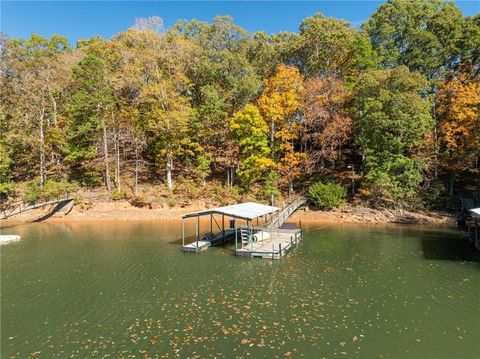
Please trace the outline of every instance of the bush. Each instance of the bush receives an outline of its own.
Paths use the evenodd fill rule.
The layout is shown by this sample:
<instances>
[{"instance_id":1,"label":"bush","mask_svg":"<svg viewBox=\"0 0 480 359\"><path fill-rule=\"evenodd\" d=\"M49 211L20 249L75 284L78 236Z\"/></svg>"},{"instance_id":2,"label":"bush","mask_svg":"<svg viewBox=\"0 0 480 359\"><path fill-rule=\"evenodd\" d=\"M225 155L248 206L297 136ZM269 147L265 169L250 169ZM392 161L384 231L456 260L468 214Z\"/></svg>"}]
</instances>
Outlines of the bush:
<instances>
[{"instance_id":1,"label":"bush","mask_svg":"<svg viewBox=\"0 0 480 359\"><path fill-rule=\"evenodd\" d=\"M122 191L117 190L119 189L114 189L111 194L111 196L112 200L116 201L123 200L127 198L127 193Z\"/></svg>"},{"instance_id":2,"label":"bush","mask_svg":"<svg viewBox=\"0 0 480 359\"><path fill-rule=\"evenodd\" d=\"M144 197L140 196L135 196L131 199L130 200L130 204L133 206L140 208L149 207L147 208L152 209L152 205L150 202L146 201Z\"/></svg>"},{"instance_id":3,"label":"bush","mask_svg":"<svg viewBox=\"0 0 480 359\"><path fill-rule=\"evenodd\" d=\"M15 194L15 187L14 183L10 182L5 182L7 183L0 183L0 203L2 203L4 202Z\"/></svg>"},{"instance_id":4,"label":"bush","mask_svg":"<svg viewBox=\"0 0 480 359\"><path fill-rule=\"evenodd\" d=\"M316 206L322 208L334 208L339 206L344 203L347 196L347 192L345 188L338 184L333 182L325 182L319 181L310 186L309 191L309 196Z\"/></svg>"},{"instance_id":5,"label":"bush","mask_svg":"<svg viewBox=\"0 0 480 359\"><path fill-rule=\"evenodd\" d=\"M24 193L23 200L30 204L34 204L42 201L46 201L53 200L59 198L68 197L70 193L77 191L78 185L73 182L69 182L65 180L58 181L52 180L48 180L42 188L37 180L33 180L23 183L22 186L24 189Z\"/></svg>"}]
</instances>

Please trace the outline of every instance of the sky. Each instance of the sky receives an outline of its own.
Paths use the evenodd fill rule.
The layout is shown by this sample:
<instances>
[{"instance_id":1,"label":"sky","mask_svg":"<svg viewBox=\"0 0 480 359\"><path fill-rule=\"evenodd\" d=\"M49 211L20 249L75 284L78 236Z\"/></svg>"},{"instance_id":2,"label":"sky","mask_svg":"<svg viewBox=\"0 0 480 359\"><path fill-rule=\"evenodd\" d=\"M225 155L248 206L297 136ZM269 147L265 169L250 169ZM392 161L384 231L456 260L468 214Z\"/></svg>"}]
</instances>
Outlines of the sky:
<instances>
[{"instance_id":1,"label":"sky","mask_svg":"<svg viewBox=\"0 0 480 359\"><path fill-rule=\"evenodd\" d=\"M376 9L383 1L186 1L8 1L0 0L0 29L10 37L19 38L27 38L33 33L48 37L54 34L65 35L72 44L81 39L96 35L108 38L131 27L136 18L144 18L152 16L160 16L164 21L165 27L169 27L180 19L195 19L207 21L218 15L231 15L237 24L252 32L263 31L270 33L277 33L281 31L297 31L301 20L319 11L328 16L347 20L358 28ZM480 0L473 1L456 1L464 15L477 15L480 11Z\"/></svg>"}]
</instances>

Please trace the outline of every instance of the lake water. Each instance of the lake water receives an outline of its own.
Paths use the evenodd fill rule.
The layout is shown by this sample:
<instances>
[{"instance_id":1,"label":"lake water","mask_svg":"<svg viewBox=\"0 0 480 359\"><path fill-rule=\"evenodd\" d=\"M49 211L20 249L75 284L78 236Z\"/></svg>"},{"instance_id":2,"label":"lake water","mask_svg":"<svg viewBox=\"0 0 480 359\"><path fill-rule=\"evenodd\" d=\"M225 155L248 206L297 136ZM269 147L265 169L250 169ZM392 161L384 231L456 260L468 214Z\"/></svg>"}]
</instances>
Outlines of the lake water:
<instances>
[{"instance_id":1,"label":"lake water","mask_svg":"<svg viewBox=\"0 0 480 359\"><path fill-rule=\"evenodd\" d=\"M2 231L22 235L22 241L1 246L1 358L84 358L88 357L137 358L147 357L252 358L298 357L313 358L480 358L480 257L456 230L435 228L346 226L312 226L304 230L304 241L282 261L236 258L228 248L212 248L197 255L180 252L180 223L111 224L107 223L45 224L28 225Z\"/></svg>"}]
</instances>

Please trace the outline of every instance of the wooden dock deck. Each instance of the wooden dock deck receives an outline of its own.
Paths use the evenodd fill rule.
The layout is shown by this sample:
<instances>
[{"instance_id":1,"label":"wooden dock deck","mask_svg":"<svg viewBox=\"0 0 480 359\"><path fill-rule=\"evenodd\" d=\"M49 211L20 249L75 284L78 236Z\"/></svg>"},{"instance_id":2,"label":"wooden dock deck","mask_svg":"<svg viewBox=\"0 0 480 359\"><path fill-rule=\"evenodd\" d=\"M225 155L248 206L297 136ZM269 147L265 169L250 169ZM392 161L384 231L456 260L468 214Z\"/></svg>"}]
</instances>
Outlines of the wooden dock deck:
<instances>
[{"instance_id":1,"label":"wooden dock deck","mask_svg":"<svg viewBox=\"0 0 480 359\"><path fill-rule=\"evenodd\" d=\"M269 239L262 241L246 243L240 248L236 250L236 255L240 256L264 258L265 259L281 259L288 251L299 243L303 237L302 229L277 229L272 232L272 236Z\"/></svg>"}]
</instances>

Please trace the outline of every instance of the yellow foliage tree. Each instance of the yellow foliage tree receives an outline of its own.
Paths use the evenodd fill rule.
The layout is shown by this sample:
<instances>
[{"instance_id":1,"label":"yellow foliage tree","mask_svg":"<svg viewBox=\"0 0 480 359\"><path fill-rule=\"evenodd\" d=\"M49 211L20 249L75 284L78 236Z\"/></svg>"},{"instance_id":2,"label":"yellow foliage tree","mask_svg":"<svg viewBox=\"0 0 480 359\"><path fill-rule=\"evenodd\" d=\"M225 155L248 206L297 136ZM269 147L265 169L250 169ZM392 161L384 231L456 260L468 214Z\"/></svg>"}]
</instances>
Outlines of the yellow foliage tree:
<instances>
[{"instance_id":1,"label":"yellow foliage tree","mask_svg":"<svg viewBox=\"0 0 480 359\"><path fill-rule=\"evenodd\" d=\"M275 75L265 81L265 88L258 102L258 106L263 116L270 124L271 157L275 159L276 148L280 149L281 157L277 166L279 171L283 175L282 177L288 184L290 193L293 189L293 179L300 174L300 166L305 155L295 151L295 142L299 137L301 127L298 120L298 115L302 105L303 77L297 67L282 64L277 66ZM278 139L278 145L274 144L276 139Z\"/></svg>"},{"instance_id":2,"label":"yellow foliage tree","mask_svg":"<svg viewBox=\"0 0 480 359\"><path fill-rule=\"evenodd\" d=\"M456 74L443 84L438 93L437 100L439 105L437 109L441 117L440 128L441 139L448 153L447 166L451 171L462 170L468 170L473 171L476 167L475 163L480 153L480 78L469 76L468 72L463 71L462 73Z\"/></svg>"},{"instance_id":3,"label":"yellow foliage tree","mask_svg":"<svg viewBox=\"0 0 480 359\"><path fill-rule=\"evenodd\" d=\"M263 116L270 124L270 136L272 152L272 157L275 151L274 140L276 127L281 128L284 124L295 115L301 106L301 93L303 89L303 78L298 68L293 66L292 67L282 64L277 66L275 75L265 81L265 85L264 90L258 102L258 106Z\"/></svg>"}]
</instances>

